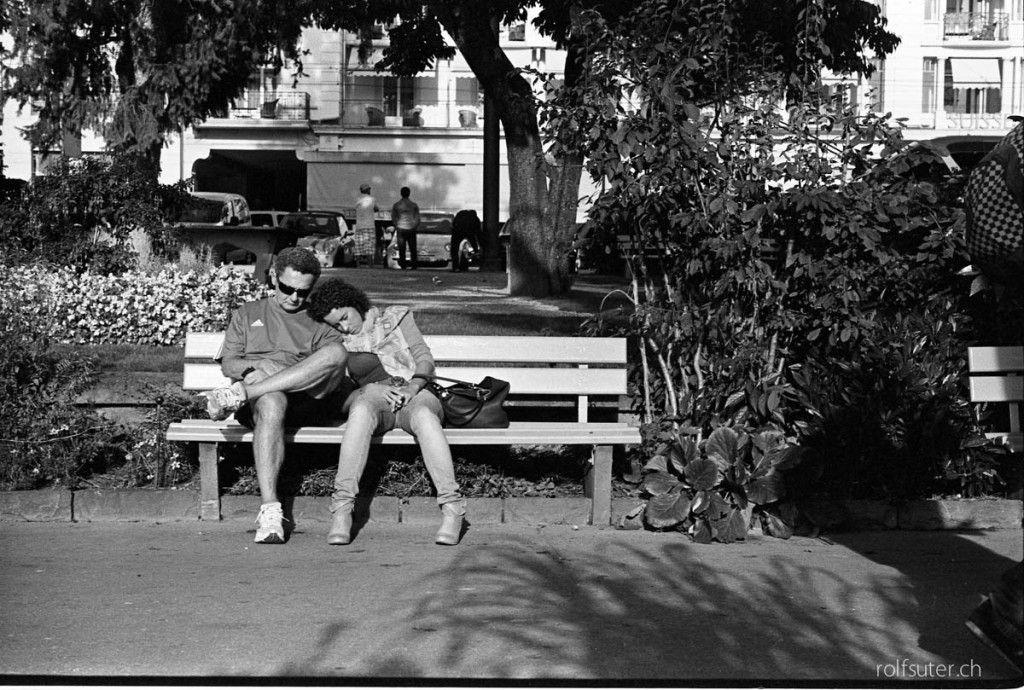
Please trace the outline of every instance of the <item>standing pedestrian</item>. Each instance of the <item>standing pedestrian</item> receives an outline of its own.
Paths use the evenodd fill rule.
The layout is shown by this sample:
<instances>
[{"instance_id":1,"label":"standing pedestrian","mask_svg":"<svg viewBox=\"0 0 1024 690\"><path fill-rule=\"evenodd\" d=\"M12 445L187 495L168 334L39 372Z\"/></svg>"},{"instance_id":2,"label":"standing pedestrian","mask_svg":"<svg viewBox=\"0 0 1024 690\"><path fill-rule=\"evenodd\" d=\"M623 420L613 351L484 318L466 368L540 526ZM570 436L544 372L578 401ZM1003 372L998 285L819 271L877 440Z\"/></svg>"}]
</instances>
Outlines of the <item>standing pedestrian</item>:
<instances>
[{"instance_id":1,"label":"standing pedestrian","mask_svg":"<svg viewBox=\"0 0 1024 690\"><path fill-rule=\"evenodd\" d=\"M418 267L417 246L417 231L420 221L420 214L418 205L410 199L411 192L409 187L402 187L400 191L401 198L392 207L391 216L392 222L395 228L397 245L399 254L399 265L401 269L406 269L406 247L411 253L411 269L415 271Z\"/></svg>"},{"instance_id":2,"label":"standing pedestrian","mask_svg":"<svg viewBox=\"0 0 1024 690\"><path fill-rule=\"evenodd\" d=\"M378 249L381 243L382 233L379 235L376 229L375 214L379 209L375 200L371 193L371 186L365 183L360 185L360 197L355 207L356 211L354 238L357 265L360 258L365 257L372 268L376 262Z\"/></svg>"}]
</instances>

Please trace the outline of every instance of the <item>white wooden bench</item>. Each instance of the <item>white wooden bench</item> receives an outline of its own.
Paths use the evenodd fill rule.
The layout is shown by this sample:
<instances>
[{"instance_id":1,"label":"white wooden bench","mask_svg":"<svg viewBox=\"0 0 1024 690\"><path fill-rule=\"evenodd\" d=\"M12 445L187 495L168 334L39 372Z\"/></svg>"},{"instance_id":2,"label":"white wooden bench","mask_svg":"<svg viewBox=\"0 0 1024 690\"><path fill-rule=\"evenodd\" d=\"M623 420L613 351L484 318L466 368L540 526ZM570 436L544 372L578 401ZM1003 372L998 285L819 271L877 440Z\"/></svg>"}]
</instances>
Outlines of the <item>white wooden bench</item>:
<instances>
[{"instance_id":1,"label":"white wooden bench","mask_svg":"<svg viewBox=\"0 0 1024 690\"><path fill-rule=\"evenodd\" d=\"M1007 428L985 434L1016 453L1024 452L1024 437L1021 430L1021 404L1024 399L1024 346L987 346L969 348L968 357L970 399L976 403L1007 403L1009 419Z\"/></svg>"},{"instance_id":2,"label":"white wooden bench","mask_svg":"<svg viewBox=\"0 0 1024 690\"><path fill-rule=\"evenodd\" d=\"M595 525L611 524L611 486L613 446L640 443L639 430L625 421L625 398L627 391L626 342L623 338L468 336L425 336L437 364L437 375L476 382L487 374L510 382L509 408L512 421L508 429L445 429L449 443L455 445L586 445L593 449L584 482L585 494L591 499L589 522ZM221 422L197 418L170 424L166 436L167 440L199 443L201 496L200 515L202 519L220 520L220 495L217 445L222 442L252 443L252 431L231 419ZM196 392L225 386L229 383L213 360L221 345L223 333L189 333L186 338L183 390ZM345 430L341 422L335 426L310 426L287 430L286 440L294 443L339 444ZM575 421L514 421L519 407L542 407L550 412L559 407L571 417L570 407L575 409ZM415 438L399 429L375 438L375 444L415 444ZM590 421L603 412L608 421Z\"/></svg>"}]
</instances>

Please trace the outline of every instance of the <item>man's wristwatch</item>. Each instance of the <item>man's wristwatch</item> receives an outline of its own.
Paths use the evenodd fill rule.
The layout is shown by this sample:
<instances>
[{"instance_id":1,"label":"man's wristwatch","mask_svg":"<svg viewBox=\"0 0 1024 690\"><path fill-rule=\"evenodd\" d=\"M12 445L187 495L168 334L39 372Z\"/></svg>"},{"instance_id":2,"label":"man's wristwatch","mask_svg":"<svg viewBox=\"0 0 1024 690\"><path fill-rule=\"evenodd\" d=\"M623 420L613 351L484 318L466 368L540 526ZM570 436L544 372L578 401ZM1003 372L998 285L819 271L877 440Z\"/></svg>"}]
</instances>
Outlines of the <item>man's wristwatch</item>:
<instances>
[{"instance_id":1,"label":"man's wristwatch","mask_svg":"<svg viewBox=\"0 0 1024 690\"><path fill-rule=\"evenodd\" d=\"M255 366L250 366L243 371L240 377L243 380L251 373L255 372L257 370Z\"/></svg>"}]
</instances>

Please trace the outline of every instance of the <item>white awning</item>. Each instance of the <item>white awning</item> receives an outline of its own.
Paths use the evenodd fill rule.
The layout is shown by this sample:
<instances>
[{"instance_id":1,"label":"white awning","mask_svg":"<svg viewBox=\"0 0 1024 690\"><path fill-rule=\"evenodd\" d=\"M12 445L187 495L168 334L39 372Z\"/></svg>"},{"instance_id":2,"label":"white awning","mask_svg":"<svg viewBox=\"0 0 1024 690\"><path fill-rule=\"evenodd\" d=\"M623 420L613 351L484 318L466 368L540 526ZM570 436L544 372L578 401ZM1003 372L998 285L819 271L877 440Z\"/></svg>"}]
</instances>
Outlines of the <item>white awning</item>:
<instances>
[{"instance_id":1,"label":"white awning","mask_svg":"<svg viewBox=\"0 0 1024 690\"><path fill-rule=\"evenodd\" d=\"M1000 88L1002 83L998 59L990 58L951 58L950 61L954 88Z\"/></svg>"}]
</instances>

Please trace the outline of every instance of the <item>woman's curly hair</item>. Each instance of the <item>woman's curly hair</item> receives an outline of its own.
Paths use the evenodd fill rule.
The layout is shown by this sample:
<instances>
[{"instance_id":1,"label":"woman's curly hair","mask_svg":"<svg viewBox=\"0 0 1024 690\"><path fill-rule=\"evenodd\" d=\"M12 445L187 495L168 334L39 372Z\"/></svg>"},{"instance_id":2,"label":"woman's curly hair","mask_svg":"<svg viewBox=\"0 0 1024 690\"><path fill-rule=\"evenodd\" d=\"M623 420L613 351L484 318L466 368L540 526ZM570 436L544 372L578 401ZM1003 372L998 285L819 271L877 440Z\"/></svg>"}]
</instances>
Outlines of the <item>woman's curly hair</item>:
<instances>
[{"instance_id":1,"label":"woman's curly hair","mask_svg":"<svg viewBox=\"0 0 1024 690\"><path fill-rule=\"evenodd\" d=\"M339 278L332 278L320 284L310 296L308 307L310 315L317 320L322 321L332 311L339 308L352 307L363 317L372 305L367 293Z\"/></svg>"}]
</instances>

